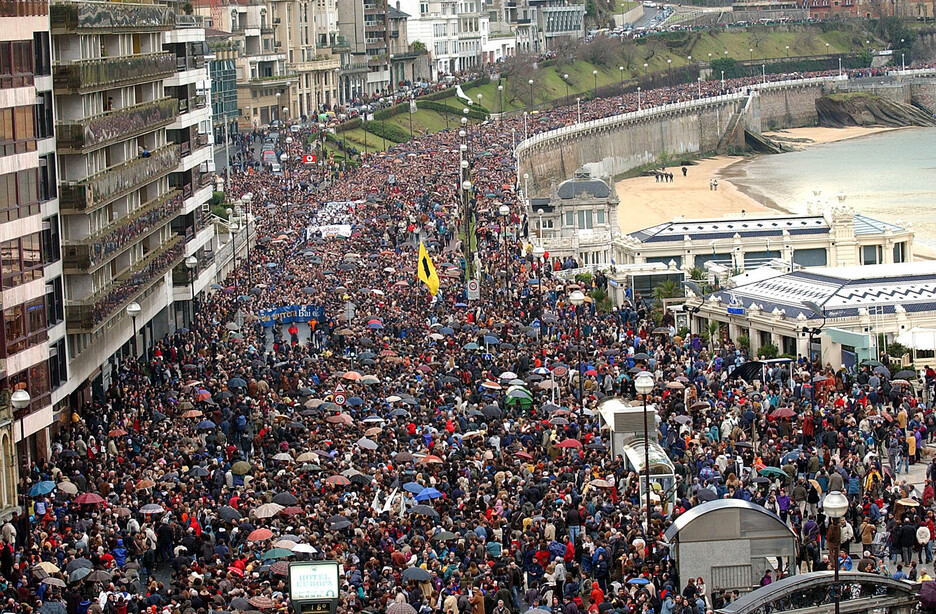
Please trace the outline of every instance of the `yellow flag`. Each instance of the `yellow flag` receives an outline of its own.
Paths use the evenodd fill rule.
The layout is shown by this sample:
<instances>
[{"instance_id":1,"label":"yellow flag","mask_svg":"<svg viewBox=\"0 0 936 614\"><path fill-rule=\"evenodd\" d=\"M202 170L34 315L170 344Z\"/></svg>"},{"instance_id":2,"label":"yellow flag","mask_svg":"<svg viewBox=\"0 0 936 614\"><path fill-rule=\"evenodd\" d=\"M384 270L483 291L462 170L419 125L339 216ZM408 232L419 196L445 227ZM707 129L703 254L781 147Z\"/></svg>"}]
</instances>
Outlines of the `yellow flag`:
<instances>
[{"instance_id":1,"label":"yellow flag","mask_svg":"<svg viewBox=\"0 0 936 614\"><path fill-rule=\"evenodd\" d=\"M418 263L417 268L419 280L426 284L431 295L434 296L438 293L440 282L434 266L422 242L420 242L419 249Z\"/></svg>"}]
</instances>

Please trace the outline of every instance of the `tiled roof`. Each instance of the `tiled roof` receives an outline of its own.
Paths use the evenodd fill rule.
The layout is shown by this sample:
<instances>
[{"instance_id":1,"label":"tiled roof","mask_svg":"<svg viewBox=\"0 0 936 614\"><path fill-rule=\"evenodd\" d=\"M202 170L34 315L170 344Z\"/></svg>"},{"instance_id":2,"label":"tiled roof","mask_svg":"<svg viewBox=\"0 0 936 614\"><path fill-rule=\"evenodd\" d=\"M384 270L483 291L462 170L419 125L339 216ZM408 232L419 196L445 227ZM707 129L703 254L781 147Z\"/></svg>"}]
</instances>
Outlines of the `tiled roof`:
<instances>
[{"instance_id":1,"label":"tiled roof","mask_svg":"<svg viewBox=\"0 0 936 614\"><path fill-rule=\"evenodd\" d=\"M860 267L818 268L786 274L724 290L715 293L723 303L741 303L748 309L752 303L757 303L763 311L770 312L777 308L785 311L788 317L797 317L801 312L811 319L816 317L803 304L804 300L814 302L823 307L828 317L844 317L855 316L860 308L882 309L884 313L893 313L896 306L901 305L907 312L936 311L936 261L900 264L868 265Z\"/></svg>"}]
</instances>

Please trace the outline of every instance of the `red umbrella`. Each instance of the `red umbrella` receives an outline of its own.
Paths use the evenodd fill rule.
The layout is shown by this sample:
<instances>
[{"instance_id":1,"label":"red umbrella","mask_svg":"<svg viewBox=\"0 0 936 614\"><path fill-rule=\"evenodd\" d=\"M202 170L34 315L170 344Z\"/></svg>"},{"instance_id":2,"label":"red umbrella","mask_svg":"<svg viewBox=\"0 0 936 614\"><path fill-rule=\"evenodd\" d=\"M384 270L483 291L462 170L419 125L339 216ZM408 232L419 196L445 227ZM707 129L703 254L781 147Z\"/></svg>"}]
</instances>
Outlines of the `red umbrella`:
<instances>
[{"instance_id":1,"label":"red umbrella","mask_svg":"<svg viewBox=\"0 0 936 614\"><path fill-rule=\"evenodd\" d=\"M326 480L327 484L342 486L346 486L350 485L350 481L347 477L340 475L336 475L329 476Z\"/></svg>"},{"instance_id":2,"label":"red umbrella","mask_svg":"<svg viewBox=\"0 0 936 614\"><path fill-rule=\"evenodd\" d=\"M199 402L203 402L207 401L211 399L211 394L207 392L199 393L196 397L196 401Z\"/></svg>"},{"instance_id":3,"label":"red umbrella","mask_svg":"<svg viewBox=\"0 0 936 614\"><path fill-rule=\"evenodd\" d=\"M582 447L582 443L578 440L569 438L571 439L566 439L557 444L558 447L563 448L578 448Z\"/></svg>"},{"instance_id":4,"label":"red umbrella","mask_svg":"<svg viewBox=\"0 0 936 614\"><path fill-rule=\"evenodd\" d=\"M443 460L439 457L431 454L427 455L419 460L418 463L423 464L429 464L433 463L438 464L442 464Z\"/></svg>"},{"instance_id":5,"label":"red umbrella","mask_svg":"<svg viewBox=\"0 0 936 614\"><path fill-rule=\"evenodd\" d=\"M87 505L104 503L105 501L101 496L95 493L85 493L78 496L73 501L78 504L89 504Z\"/></svg>"},{"instance_id":6,"label":"red umbrella","mask_svg":"<svg viewBox=\"0 0 936 614\"><path fill-rule=\"evenodd\" d=\"M598 372L594 369L589 369L585 371L585 376L597 376Z\"/></svg>"},{"instance_id":7,"label":"red umbrella","mask_svg":"<svg viewBox=\"0 0 936 614\"><path fill-rule=\"evenodd\" d=\"M273 534L271 530L264 528L259 528L251 532L248 536L248 541L263 541L271 538Z\"/></svg>"},{"instance_id":8,"label":"red umbrella","mask_svg":"<svg viewBox=\"0 0 936 614\"><path fill-rule=\"evenodd\" d=\"M353 420L351 416L347 414L342 413L340 414L333 415L326 417L326 421L332 423L349 425L353 424Z\"/></svg>"},{"instance_id":9,"label":"red umbrella","mask_svg":"<svg viewBox=\"0 0 936 614\"><path fill-rule=\"evenodd\" d=\"M527 460L532 460L533 457L528 453L523 451L515 452L515 456Z\"/></svg>"},{"instance_id":10,"label":"red umbrella","mask_svg":"<svg viewBox=\"0 0 936 614\"><path fill-rule=\"evenodd\" d=\"M241 569L237 567L233 566L229 566L226 570L240 577L243 577L244 573L245 572Z\"/></svg>"},{"instance_id":11,"label":"red umbrella","mask_svg":"<svg viewBox=\"0 0 936 614\"><path fill-rule=\"evenodd\" d=\"M288 515L286 516L300 514L304 511L300 507L294 506L290 506L283 509L280 513L282 515Z\"/></svg>"},{"instance_id":12,"label":"red umbrella","mask_svg":"<svg viewBox=\"0 0 936 614\"><path fill-rule=\"evenodd\" d=\"M121 437L127 435L127 432L122 429L118 428L110 431L108 434L109 437Z\"/></svg>"},{"instance_id":13,"label":"red umbrella","mask_svg":"<svg viewBox=\"0 0 936 614\"><path fill-rule=\"evenodd\" d=\"M776 410L770 414L770 417L776 419L786 418L790 418L796 416L796 412L792 409L788 407L784 407Z\"/></svg>"}]
</instances>

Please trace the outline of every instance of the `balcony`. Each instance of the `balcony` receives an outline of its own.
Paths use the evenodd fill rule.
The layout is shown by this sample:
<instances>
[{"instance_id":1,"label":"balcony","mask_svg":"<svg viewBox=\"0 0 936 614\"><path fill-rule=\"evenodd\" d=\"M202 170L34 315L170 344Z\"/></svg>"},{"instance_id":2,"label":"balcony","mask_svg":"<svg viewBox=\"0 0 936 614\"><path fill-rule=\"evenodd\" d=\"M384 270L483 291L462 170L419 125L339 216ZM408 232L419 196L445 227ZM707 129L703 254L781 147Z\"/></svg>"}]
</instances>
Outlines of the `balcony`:
<instances>
[{"instance_id":1,"label":"balcony","mask_svg":"<svg viewBox=\"0 0 936 614\"><path fill-rule=\"evenodd\" d=\"M204 56L200 55L195 56L188 56L176 57L176 62L175 69L179 72L204 68L205 64Z\"/></svg>"},{"instance_id":2,"label":"balcony","mask_svg":"<svg viewBox=\"0 0 936 614\"><path fill-rule=\"evenodd\" d=\"M175 26L175 15L173 10L167 6L152 4L113 3L83 2L79 3L67 2L50 5L50 23L53 31L67 30L88 33L97 31L111 33L115 30L126 32L146 32L172 30Z\"/></svg>"},{"instance_id":3,"label":"balcony","mask_svg":"<svg viewBox=\"0 0 936 614\"><path fill-rule=\"evenodd\" d=\"M47 15L49 11L49 7L48 0L0 0L0 17L13 17L42 16Z\"/></svg>"},{"instance_id":4,"label":"balcony","mask_svg":"<svg viewBox=\"0 0 936 614\"><path fill-rule=\"evenodd\" d=\"M179 145L170 144L152 152L149 157L132 159L79 182L61 184L60 204L63 209L87 213L121 196L174 170L180 161Z\"/></svg>"},{"instance_id":5,"label":"balcony","mask_svg":"<svg viewBox=\"0 0 936 614\"><path fill-rule=\"evenodd\" d=\"M70 90L82 93L119 86L126 86L158 79L172 74L176 70L172 53L156 53L143 55L114 57L58 64L53 67L54 87L58 90Z\"/></svg>"},{"instance_id":6,"label":"balcony","mask_svg":"<svg viewBox=\"0 0 936 614\"><path fill-rule=\"evenodd\" d=\"M332 58L322 59L317 59L309 61L301 62L291 65L292 70L293 69L298 73L322 71L330 71L339 67L339 59L336 57Z\"/></svg>"},{"instance_id":7,"label":"balcony","mask_svg":"<svg viewBox=\"0 0 936 614\"><path fill-rule=\"evenodd\" d=\"M64 268L74 270L86 270L93 269L107 261L109 257L120 252L122 248L160 227L161 222L176 216L185 203L179 190L174 190L151 201L125 218L80 241L66 242L64 246Z\"/></svg>"},{"instance_id":8,"label":"balcony","mask_svg":"<svg viewBox=\"0 0 936 614\"><path fill-rule=\"evenodd\" d=\"M203 27L203 17L198 15L176 14L175 17L175 25L177 29L199 28Z\"/></svg>"},{"instance_id":9,"label":"balcony","mask_svg":"<svg viewBox=\"0 0 936 614\"><path fill-rule=\"evenodd\" d=\"M80 301L69 301L66 307L66 329L70 333L93 332L114 315L122 312L126 305L147 289L149 285L163 277L167 271L178 264L184 255L184 248L182 237L174 236L159 248L151 252L139 262L115 279L114 282L92 296Z\"/></svg>"},{"instance_id":10,"label":"balcony","mask_svg":"<svg viewBox=\"0 0 936 614\"><path fill-rule=\"evenodd\" d=\"M178 113L178 105L175 98L164 98L99 114L77 122L60 122L57 126L57 144L60 149L81 151L110 144L120 140L126 140L169 124L174 121Z\"/></svg>"},{"instance_id":11,"label":"balcony","mask_svg":"<svg viewBox=\"0 0 936 614\"><path fill-rule=\"evenodd\" d=\"M297 73L287 73L285 74L252 78L248 81L250 85L269 85L284 84L289 80L293 80L297 79Z\"/></svg>"}]
</instances>

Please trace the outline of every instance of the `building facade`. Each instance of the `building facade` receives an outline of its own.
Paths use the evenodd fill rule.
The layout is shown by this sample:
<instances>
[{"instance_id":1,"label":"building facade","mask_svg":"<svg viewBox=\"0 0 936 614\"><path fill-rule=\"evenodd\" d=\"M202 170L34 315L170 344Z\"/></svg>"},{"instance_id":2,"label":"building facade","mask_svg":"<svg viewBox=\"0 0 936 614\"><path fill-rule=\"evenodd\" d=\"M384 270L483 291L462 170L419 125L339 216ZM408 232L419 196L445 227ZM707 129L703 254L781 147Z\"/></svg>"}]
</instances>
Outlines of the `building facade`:
<instances>
[{"instance_id":1,"label":"building facade","mask_svg":"<svg viewBox=\"0 0 936 614\"><path fill-rule=\"evenodd\" d=\"M614 247L621 239L618 221L618 197L607 182L601 179L592 178L587 170L581 169L574 173L573 178L552 186L548 197L529 199L528 216L531 233L537 235L537 244L543 247L552 257L564 260L570 256L576 260L580 267L595 266L600 267L612 265L614 256Z\"/></svg>"},{"instance_id":2,"label":"building facade","mask_svg":"<svg viewBox=\"0 0 936 614\"><path fill-rule=\"evenodd\" d=\"M854 208L841 203L802 215L758 215L690 220L678 219L625 235L616 247L616 262L624 264L637 263L673 263L680 269L704 268L721 277L763 265L776 260L788 263L793 268L807 267L865 265L910 262L913 258L913 229L886 222L882 222L854 212Z\"/></svg>"},{"instance_id":3,"label":"building facade","mask_svg":"<svg viewBox=\"0 0 936 614\"><path fill-rule=\"evenodd\" d=\"M114 366L143 353L143 348L191 318L190 291L202 289L210 276L212 224L207 224L204 212L211 194L212 140L210 88L203 28L196 16L175 14L175 5L62 1L50 5L61 237L64 275L67 378L50 392L54 411L44 429L61 413L75 409L108 386ZM194 279L179 273L188 255L197 258ZM125 310L132 301L142 308L134 319Z\"/></svg>"},{"instance_id":4,"label":"building facade","mask_svg":"<svg viewBox=\"0 0 936 614\"><path fill-rule=\"evenodd\" d=\"M44 428L52 421L51 372L50 347L58 347L63 334L64 302L61 290L61 262L59 258L54 114L51 94L53 82L51 65L48 3L44 1L0 2L0 135L0 257L3 261L0 296L4 318L3 342L0 346L0 493L0 516L16 506L17 468L42 454L49 442ZM10 392L24 388L32 396L28 407L13 409L10 404ZM55 370L56 382L68 376Z\"/></svg>"}]
</instances>

